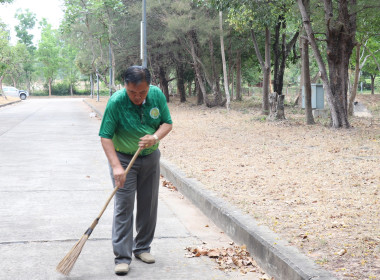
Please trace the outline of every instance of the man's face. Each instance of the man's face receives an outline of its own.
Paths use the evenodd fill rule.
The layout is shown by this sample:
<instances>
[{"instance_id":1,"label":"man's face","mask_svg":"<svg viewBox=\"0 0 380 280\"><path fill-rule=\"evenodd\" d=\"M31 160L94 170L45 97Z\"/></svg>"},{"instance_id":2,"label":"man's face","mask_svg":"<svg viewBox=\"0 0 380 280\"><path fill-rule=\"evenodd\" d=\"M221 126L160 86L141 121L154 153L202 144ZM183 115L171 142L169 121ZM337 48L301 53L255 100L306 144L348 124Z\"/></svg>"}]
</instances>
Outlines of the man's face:
<instances>
[{"instance_id":1,"label":"man's face","mask_svg":"<svg viewBox=\"0 0 380 280\"><path fill-rule=\"evenodd\" d=\"M149 86L147 82L145 80L137 85L133 83L129 82L128 84L125 84L125 86L128 96L132 102L136 105L141 105L145 99L147 95L149 90Z\"/></svg>"}]
</instances>

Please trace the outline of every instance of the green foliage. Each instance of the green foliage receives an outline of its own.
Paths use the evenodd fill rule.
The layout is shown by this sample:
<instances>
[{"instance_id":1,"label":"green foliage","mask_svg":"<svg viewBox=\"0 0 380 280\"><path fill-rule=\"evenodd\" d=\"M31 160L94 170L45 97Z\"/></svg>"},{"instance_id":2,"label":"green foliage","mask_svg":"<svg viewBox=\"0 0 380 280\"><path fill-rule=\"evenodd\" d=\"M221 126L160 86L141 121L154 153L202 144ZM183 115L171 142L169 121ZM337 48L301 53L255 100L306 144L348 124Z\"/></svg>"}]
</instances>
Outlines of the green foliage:
<instances>
[{"instance_id":1,"label":"green foliage","mask_svg":"<svg viewBox=\"0 0 380 280\"><path fill-rule=\"evenodd\" d=\"M11 47L8 40L9 34L6 28L5 24L3 24L0 20L0 76L3 76L6 72L9 67L9 63L11 58Z\"/></svg>"},{"instance_id":2,"label":"green foliage","mask_svg":"<svg viewBox=\"0 0 380 280\"><path fill-rule=\"evenodd\" d=\"M28 8L24 13L22 10L18 9L16 13L15 18L19 21L19 25L15 26L16 35L19 39L19 41L26 45L29 51L32 52L36 49L33 45L33 35L28 32L30 30L34 28L36 21L36 15L28 10Z\"/></svg>"},{"instance_id":3,"label":"green foliage","mask_svg":"<svg viewBox=\"0 0 380 280\"><path fill-rule=\"evenodd\" d=\"M60 84L56 84L52 85L52 95L62 96L69 95L70 95L70 85L67 83L58 83ZM46 84L44 85L45 91L48 91L48 85ZM75 90L74 88L74 92L75 94Z\"/></svg>"},{"instance_id":4,"label":"green foliage","mask_svg":"<svg viewBox=\"0 0 380 280\"><path fill-rule=\"evenodd\" d=\"M60 46L60 42L57 30L53 30L50 24L48 24L42 29L41 39L38 46L38 49L36 53L38 61L44 66L40 68L46 81L51 81L55 79L57 75L60 64L62 61L61 57L59 56L61 47Z\"/></svg>"}]
</instances>

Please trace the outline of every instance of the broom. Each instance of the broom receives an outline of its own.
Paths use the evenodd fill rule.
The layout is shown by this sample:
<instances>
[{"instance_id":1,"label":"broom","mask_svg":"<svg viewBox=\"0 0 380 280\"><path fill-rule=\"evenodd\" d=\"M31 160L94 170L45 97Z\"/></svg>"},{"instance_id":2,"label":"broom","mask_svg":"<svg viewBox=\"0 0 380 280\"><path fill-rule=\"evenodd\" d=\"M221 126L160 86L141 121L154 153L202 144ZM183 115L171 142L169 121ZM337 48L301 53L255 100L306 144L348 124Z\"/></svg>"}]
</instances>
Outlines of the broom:
<instances>
[{"instance_id":1,"label":"broom","mask_svg":"<svg viewBox=\"0 0 380 280\"><path fill-rule=\"evenodd\" d=\"M98 216L91 225L86 231L81 238L73 247L61 261L56 268L57 271L67 276L71 271L83 248L86 242L97 224L108 205L111 200L117 191L119 187L115 187L112 193L108 199L105 205ZM127 175L138 155L142 150L141 146L136 152L130 162L128 166L124 172L125 176Z\"/></svg>"}]
</instances>

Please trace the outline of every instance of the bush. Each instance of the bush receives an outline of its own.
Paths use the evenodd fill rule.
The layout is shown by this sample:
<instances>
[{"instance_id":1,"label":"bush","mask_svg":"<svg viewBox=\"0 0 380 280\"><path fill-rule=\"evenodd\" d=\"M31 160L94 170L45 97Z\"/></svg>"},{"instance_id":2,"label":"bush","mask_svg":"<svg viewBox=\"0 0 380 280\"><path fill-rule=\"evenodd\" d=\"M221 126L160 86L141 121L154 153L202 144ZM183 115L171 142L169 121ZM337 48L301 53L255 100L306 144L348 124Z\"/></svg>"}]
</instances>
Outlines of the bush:
<instances>
[{"instance_id":1,"label":"bush","mask_svg":"<svg viewBox=\"0 0 380 280\"><path fill-rule=\"evenodd\" d=\"M86 89L82 90L76 90L74 94L77 95L90 95L90 90ZM99 90L99 95L102 96L108 96L109 94L109 90ZM97 90L95 89L93 94L94 94L95 97L97 94Z\"/></svg>"},{"instance_id":2,"label":"bush","mask_svg":"<svg viewBox=\"0 0 380 280\"><path fill-rule=\"evenodd\" d=\"M48 92L42 91L32 91L30 95L33 96L48 96Z\"/></svg>"},{"instance_id":3,"label":"bush","mask_svg":"<svg viewBox=\"0 0 380 280\"><path fill-rule=\"evenodd\" d=\"M52 95L57 96L70 96L70 85L65 83L58 83L60 84L56 84L52 85ZM34 96L48 96L49 94L49 89L47 84L44 85L44 90L33 91L31 95ZM90 90L86 89L76 89L74 85L73 90L73 95L86 95L84 96L90 95ZM107 89L100 89L99 91L99 95L102 96L108 96L109 94L109 90ZM94 96L98 95L97 94L97 90L95 87L94 92Z\"/></svg>"},{"instance_id":4,"label":"bush","mask_svg":"<svg viewBox=\"0 0 380 280\"><path fill-rule=\"evenodd\" d=\"M62 96L69 95L70 95L70 86L69 84L61 83L52 86L52 95ZM73 93L75 94L75 86L73 89Z\"/></svg>"}]
</instances>

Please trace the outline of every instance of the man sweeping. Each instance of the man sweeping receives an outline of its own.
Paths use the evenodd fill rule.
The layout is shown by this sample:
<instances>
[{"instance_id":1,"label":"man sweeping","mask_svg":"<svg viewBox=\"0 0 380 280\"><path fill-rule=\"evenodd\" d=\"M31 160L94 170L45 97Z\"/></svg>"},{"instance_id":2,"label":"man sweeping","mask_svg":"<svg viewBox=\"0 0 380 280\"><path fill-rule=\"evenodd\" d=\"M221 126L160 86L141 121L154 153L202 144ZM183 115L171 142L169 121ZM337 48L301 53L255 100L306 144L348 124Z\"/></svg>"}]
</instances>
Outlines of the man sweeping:
<instances>
[{"instance_id":1,"label":"man sweeping","mask_svg":"<svg viewBox=\"0 0 380 280\"><path fill-rule=\"evenodd\" d=\"M158 87L150 85L151 77L148 69L140 66L130 66L123 75L124 83L124 88L114 93L108 102L102 121L99 134L103 148L109 162L111 176L113 185L119 188L115 195L112 235L112 241L115 258L115 274L124 275L128 273L130 264L132 260L132 253L139 259L146 263L154 263L155 259L150 253L150 246L154 236L157 216L158 193L160 173L159 163L160 159L159 142L172 130L172 122L165 96ZM125 178L124 170L139 147L144 148ZM137 210L136 217L136 235L133 240L133 230L135 193L136 195Z\"/></svg>"}]
</instances>

